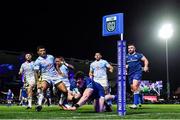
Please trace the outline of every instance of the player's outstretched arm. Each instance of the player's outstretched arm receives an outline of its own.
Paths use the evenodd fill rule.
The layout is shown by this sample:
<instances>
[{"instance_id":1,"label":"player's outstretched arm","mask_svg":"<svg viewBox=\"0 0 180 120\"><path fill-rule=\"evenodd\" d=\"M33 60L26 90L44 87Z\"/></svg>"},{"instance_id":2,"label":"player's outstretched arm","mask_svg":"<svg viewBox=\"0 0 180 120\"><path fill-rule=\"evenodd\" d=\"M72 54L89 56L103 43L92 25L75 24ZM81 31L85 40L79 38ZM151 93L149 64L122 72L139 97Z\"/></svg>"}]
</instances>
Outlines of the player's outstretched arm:
<instances>
[{"instance_id":1,"label":"player's outstretched arm","mask_svg":"<svg viewBox=\"0 0 180 120\"><path fill-rule=\"evenodd\" d=\"M91 88L86 88L81 98L80 99L73 107L69 108L69 110L77 110L78 108L86 103L91 95L92 95L93 91L93 89Z\"/></svg>"}]
</instances>

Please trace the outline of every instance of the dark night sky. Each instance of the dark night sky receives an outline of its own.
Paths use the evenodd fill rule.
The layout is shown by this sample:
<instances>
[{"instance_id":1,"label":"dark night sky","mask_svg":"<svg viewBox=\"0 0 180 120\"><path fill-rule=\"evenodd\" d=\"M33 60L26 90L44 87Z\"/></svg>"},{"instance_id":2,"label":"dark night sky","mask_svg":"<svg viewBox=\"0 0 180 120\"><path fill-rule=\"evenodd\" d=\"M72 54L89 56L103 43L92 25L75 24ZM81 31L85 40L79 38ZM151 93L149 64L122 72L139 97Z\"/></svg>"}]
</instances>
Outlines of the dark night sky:
<instances>
[{"instance_id":1,"label":"dark night sky","mask_svg":"<svg viewBox=\"0 0 180 120\"><path fill-rule=\"evenodd\" d=\"M1 25L2 34L0 39L6 43L0 45L0 50L9 50L21 52L24 51L29 51L36 52L36 45L45 45L47 48L49 53L56 55L61 55L65 57L69 57L81 59L86 59L93 60L94 52L99 51L103 54L104 59L106 59L110 62L116 63L116 39L120 39L117 36L113 37L102 37L102 18L104 15L122 12L124 13L124 19L125 23L124 27L125 31L124 36L128 43L134 43L137 47L137 51L142 53L150 60L150 72L145 75L143 79L160 80L166 80L165 51L165 42L162 42L157 36L159 27L165 22L168 21L172 22L174 29L174 35L171 42L169 42L169 57L170 79L173 89L180 85L179 69L180 69L178 48L180 47L180 26L180 0L94 0L76 1L70 0L62 1L63 0L57 2L51 1L25 1L21 3L16 1L12 2L6 2L2 4Z\"/></svg>"}]
</instances>

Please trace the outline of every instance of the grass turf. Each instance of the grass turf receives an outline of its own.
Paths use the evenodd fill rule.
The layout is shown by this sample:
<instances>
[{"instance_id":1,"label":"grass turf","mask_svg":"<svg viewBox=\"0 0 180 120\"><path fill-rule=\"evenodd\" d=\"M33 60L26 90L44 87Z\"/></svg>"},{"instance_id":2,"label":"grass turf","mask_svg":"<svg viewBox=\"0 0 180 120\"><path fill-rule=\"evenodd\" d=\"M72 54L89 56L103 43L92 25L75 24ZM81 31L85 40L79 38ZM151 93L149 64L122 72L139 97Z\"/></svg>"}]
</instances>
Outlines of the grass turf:
<instances>
[{"instance_id":1,"label":"grass turf","mask_svg":"<svg viewBox=\"0 0 180 120\"><path fill-rule=\"evenodd\" d=\"M113 112L109 112L97 113L94 112L93 107L92 105L85 105L81 107L76 111L65 111L60 108L57 106L53 106L49 107L47 106L43 107L42 111L40 112L36 112L35 109L34 105L33 108L29 110L26 110L26 107L18 106L13 106L9 107L5 106L0 106L0 119L123 119L121 118L126 119L180 119L180 104L144 104L142 107L134 110L135 109L129 109L127 106L127 111L126 116L122 117L117 115L116 108L118 106L114 105L113 106Z\"/></svg>"}]
</instances>

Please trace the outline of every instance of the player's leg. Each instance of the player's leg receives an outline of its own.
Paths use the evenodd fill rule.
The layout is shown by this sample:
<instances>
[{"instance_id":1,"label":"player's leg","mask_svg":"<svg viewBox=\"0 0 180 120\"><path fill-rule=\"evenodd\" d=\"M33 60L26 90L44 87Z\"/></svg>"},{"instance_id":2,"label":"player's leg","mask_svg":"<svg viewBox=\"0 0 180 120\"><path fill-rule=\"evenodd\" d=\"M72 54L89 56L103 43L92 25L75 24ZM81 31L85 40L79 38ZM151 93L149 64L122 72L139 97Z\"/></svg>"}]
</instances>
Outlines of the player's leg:
<instances>
[{"instance_id":1,"label":"player's leg","mask_svg":"<svg viewBox=\"0 0 180 120\"><path fill-rule=\"evenodd\" d=\"M113 95L109 94L110 95L105 95L105 101L110 100L117 102L117 95Z\"/></svg>"},{"instance_id":2,"label":"player's leg","mask_svg":"<svg viewBox=\"0 0 180 120\"><path fill-rule=\"evenodd\" d=\"M50 106L51 104L51 98L48 94L46 97L47 105Z\"/></svg>"},{"instance_id":3,"label":"player's leg","mask_svg":"<svg viewBox=\"0 0 180 120\"><path fill-rule=\"evenodd\" d=\"M48 82L44 80L44 81L41 82L41 89L38 89L38 93L39 91L38 96L38 104L36 108L36 111L41 111L42 107L42 102L44 98L44 95L46 91L49 86L50 82L49 84Z\"/></svg>"},{"instance_id":4,"label":"player's leg","mask_svg":"<svg viewBox=\"0 0 180 120\"><path fill-rule=\"evenodd\" d=\"M44 104L43 102L44 106L45 106L47 102L47 98L45 96L44 100Z\"/></svg>"},{"instance_id":5,"label":"player's leg","mask_svg":"<svg viewBox=\"0 0 180 120\"><path fill-rule=\"evenodd\" d=\"M139 80L135 79L133 79L133 84L131 86L132 91L134 92L139 91Z\"/></svg>"},{"instance_id":6,"label":"player's leg","mask_svg":"<svg viewBox=\"0 0 180 120\"><path fill-rule=\"evenodd\" d=\"M103 88L100 84L97 86L98 90L97 93L98 91L97 95L94 96L94 98L98 101L96 105L97 105L99 109L97 109L99 110L95 112L103 112L104 110L105 104L106 104L105 101L105 91L107 95L108 94L110 94L106 92L109 92L105 90L107 90L107 87L105 87ZM106 110L107 110L107 106L106 106ZM109 107L108 109L110 109ZM105 89L104 90L104 88L105 88Z\"/></svg>"},{"instance_id":7,"label":"player's leg","mask_svg":"<svg viewBox=\"0 0 180 120\"><path fill-rule=\"evenodd\" d=\"M101 80L96 80L97 84L98 82L102 87L103 85L104 94L106 95L110 95L110 85L107 79L99 79ZM108 99L110 100L105 101L104 104L105 109L107 112L111 112L112 110L111 105L112 107L112 100Z\"/></svg>"},{"instance_id":8,"label":"player's leg","mask_svg":"<svg viewBox=\"0 0 180 120\"><path fill-rule=\"evenodd\" d=\"M7 101L7 105L8 107L11 106L11 99L8 99Z\"/></svg>"},{"instance_id":9,"label":"player's leg","mask_svg":"<svg viewBox=\"0 0 180 120\"><path fill-rule=\"evenodd\" d=\"M136 109L138 104L139 104L139 98L140 100L139 96L140 88L139 89L140 83L140 81L142 77L142 73L140 72L135 72L137 73L132 73L134 74L130 75L128 79L129 79L129 82L131 86L131 90L133 93L133 99L134 97L133 101L133 105L129 107L135 109Z\"/></svg>"},{"instance_id":10,"label":"player's leg","mask_svg":"<svg viewBox=\"0 0 180 120\"><path fill-rule=\"evenodd\" d=\"M66 103L69 103L67 101L68 91L65 85L62 81L59 82L55 84L56 87L63 95L62 103L59 103L60 106L65 110L70 106Z\"/></svg>"},{"instance_id":11,"label":"player's leg","mask_svg":"<svg viewBox=\"0 0 180 120\"><path fill-rule=\"evenodd\" d=\"M23 105L23 97L20 98L20 103L19 104L20 106Z\"/></svg>"},{"instance_id":12,"label":"player's leg","mask_svg":"<svg viewBox=\"0 0 180 120\"><path fill-rule=\"evenodd\" d=\"M51 102L51 97L48 98L49 102L49 107L52 103Z\"/></svg>"},{"instance_id":13,"label":"player's leg","mask_svg":"<svg viewBox=\"0 0 180 120\"><path fill-rule=\"evenodd\" d=\"M68 98L67 96L68 101L72 101L74 96L72 91L69 90L68 93Z\"/></svg>"},{"instance_id":14,"label":"player's leg","mask_svg":"<svg viewBox=\"0 0 180 120\"><path fill-rule=\"evenodd\" d=\"M99 106L98 104L99 108L99 112L103 112L104 110L104 104L105 100L104 97L101 96L99 99L99 104L98 102Z\"/></svg>"},{"instance_id":15,"label":"player's leg","mask_svg":"<svg viewBox=\"0 0 180 120\"><path fill-rule=\"evenodd\" d=\"M22 96L21 99L21 104L22 106L26 106L27 104L27 98L26 98Z\"/></svg>"},{"instance_id":16,"label":"player's leg","mask_svg":"<svg viewBox=\"0 0 180 120\"><path fill-rule=\"evenodd\" d=\"M99 112L99 99L94 99L94 102L93 103L95 112Z\"/></svg>"},{"instance_id":17,"label":"player's leg","mask_svg":"<svg viewBox=\"0 0 180 120\"><path fill-rule=\"evenodd\" d=\"M111 106L112 108L112 99L107 99L104 103L105 109L107 112L111 112L112 110ZM105 96L108 95L110 95L110 91L109 86L103 86L105 92Z\"/></svg>"},{"instance_id":18,"label":"player's leg","mask_svg":"<svg viewBox=\"0 0 180 120\"><path fill-rule=\"evenodd\" d=\"M95 113L96 112L104 112L104 101L105 101L104 97L99 97L101 98L97 98L95 99L93 104L94 104Z\"/></svg>"},{"instance_id":19,"label":"player's leg","mask_svg":"<svg viewBox=\"0 0 180 120\"><path fill-rule=\"evenodd\" d=\"M27 109L31 109L32 107L32 99L33 93L33 89L35 86L35 80L36 79L30 78L28 82L29 84L27 91L28 93L28 105Z\"/></svg>"},{"instance_id":20,"label":"player's leg","mask_svg":"<svg viewBox=\"0 0 180 120\"><path fill-rule=\"evenodd\" d=\"M32 86L30 86L27 88L28 98L28 105L27 109L31 109L32 107Z\"/></svg>"},{"instance_id":21,"label":"player's leg","mask_svg":"<svg viewBox=\"0 0 180 120\"><path fill-rule=\"evenodd\" d=\"M71 103L73 98L71 93L69 92L71 92L70 89L70 83L69 79L62 79L62 81L64 84L68 92L67 96L68 104L73 104ZM63 103L64 97L64 93L61 93L59 103L61 106Z\"/></svg>"},{"instance_id":22,"label":"player's leg","mask_svg":"<svg viewBox=\"0 0 180 120\"><path fill-rule=\"evenodd\" d=\"M133 105L129 107L135 109L136 109L138 104L139 104L139 98L140 100L139 93L139 81L134 79L133 82L133 84L131 84L131 88L133 93L134 99Z\"/></svg>"}]
</instances>

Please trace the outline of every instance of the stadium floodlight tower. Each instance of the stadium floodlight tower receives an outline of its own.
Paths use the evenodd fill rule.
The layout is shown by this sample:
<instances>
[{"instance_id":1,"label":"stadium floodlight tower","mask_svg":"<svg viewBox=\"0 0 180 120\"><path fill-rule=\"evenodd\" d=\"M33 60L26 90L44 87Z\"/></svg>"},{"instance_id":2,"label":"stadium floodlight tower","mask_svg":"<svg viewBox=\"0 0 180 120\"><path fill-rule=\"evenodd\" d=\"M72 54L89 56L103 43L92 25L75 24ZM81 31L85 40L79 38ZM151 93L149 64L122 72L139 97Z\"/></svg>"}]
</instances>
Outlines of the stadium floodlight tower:
<instances>
[{"instance_id":1,"label":"stadium floodlight tower","mask_svg":"<svg viewBox=\"0 0 180 120\"><path fill-rule=\"evenodd\" d=\"M121 36L120 38L122 39L118 40L117 41L117 56L118 66L117 83L117 93L118 97L117 106L117 111L119 116L125 116L126 112L126 58L126 42L127 41L123 40L123 36L124 28L123 30L124 25L123 18L123 13L116 13L118 14L114 14L103 16L103 27L102 34L103 36L107 36L116 35Z\"/></svg>"},{"instance_id":2,"label":"stadium floodlight tower","mask_svg":"<svg viewBox=\"0 0 180 120\"><path fill-rule=\"evenodd\" d=\"M172 25L168 23L169 24L164 24L159 31L159 37L163 39L164 41L165 39L166 45L166 73L167 87L167 98L169 101L170 97L170 88L169 73L169 69L168 54L168 42L172 36L173 34L173 30Z\"/></svg>"}]
</instances>

